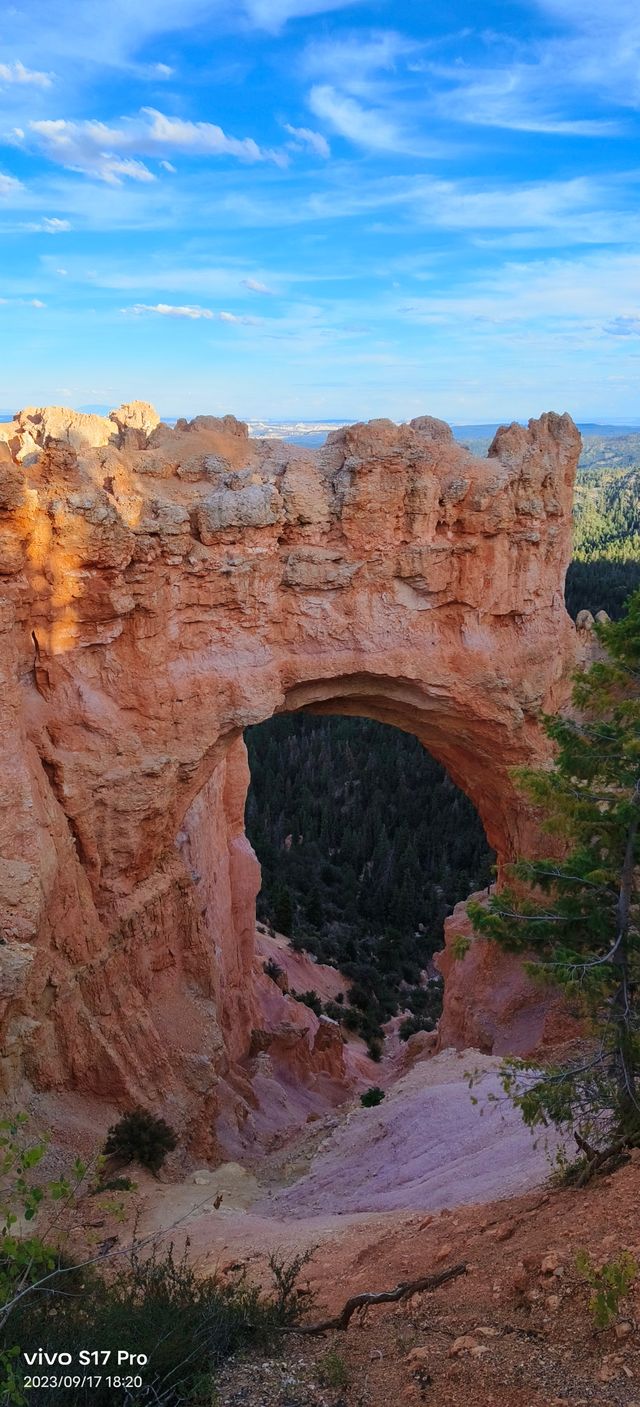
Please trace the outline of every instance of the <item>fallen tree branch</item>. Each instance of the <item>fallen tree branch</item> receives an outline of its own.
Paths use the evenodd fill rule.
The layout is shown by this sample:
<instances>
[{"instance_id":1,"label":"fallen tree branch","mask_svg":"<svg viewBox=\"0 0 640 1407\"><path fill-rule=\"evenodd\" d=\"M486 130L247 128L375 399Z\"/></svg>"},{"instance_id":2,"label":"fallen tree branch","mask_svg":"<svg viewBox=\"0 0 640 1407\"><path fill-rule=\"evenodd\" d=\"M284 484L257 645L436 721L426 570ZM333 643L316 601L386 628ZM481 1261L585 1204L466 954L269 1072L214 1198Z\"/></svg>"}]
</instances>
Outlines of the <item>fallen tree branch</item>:
<instances>
[{"instance_id":1,"label":"fallen tree branch","mask_svg":"<svg viewBox=\"0 0 640 1407\"><path fill-rule=\"evenodd\" d=\"M578 1146L585 1156L585 1164L575 1178L573 1185L578 1188L582 1188L597 1174L605 1174L615 1170L629 1159L629 1151L634 1145L634 1140L628 1135L621 1136L605 1149L596 1149L581 1136L578 1131L574 1131L574 1137Z\"/></svg>"},{"instance_id":2,"label":"fallen tree branch","mask_svg":"<svg viewBox=\"0 0 640 1407\"><path fill-rule=\"evenodd\" d=\"M349 1297L339 1315L310 1325L291 1325L284 1327L282 1331L308 1335L319 1335L332 1330L346 1330L355 1311L370 1305L397 1302L415 1293L430 1291L467 1272L466 1262L460 1262L435 1274L397 1285L394 1289L377 1293L365 1292Z\"/></svg>"}]
</instances>

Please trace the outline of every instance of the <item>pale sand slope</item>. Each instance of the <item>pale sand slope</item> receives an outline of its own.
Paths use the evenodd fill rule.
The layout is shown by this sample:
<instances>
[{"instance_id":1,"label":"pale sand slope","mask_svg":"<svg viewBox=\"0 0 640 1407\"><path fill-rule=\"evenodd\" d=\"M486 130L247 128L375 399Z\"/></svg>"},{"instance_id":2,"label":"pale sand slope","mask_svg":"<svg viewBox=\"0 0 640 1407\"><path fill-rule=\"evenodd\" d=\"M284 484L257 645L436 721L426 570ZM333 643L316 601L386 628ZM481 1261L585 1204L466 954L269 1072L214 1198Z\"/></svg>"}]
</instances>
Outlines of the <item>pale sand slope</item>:
<instances>
[{"instance_id":1,"label":"pale sand slope","mask_svg":"<svg viewBox=\"0 0 640 1407\"><path fill-rule=\"evenodd\" d=\"M143 1234L164 1231L179 1221L179 1233L188 1233L193 1253L210 1267L234 1258L255 1260L277 1247L288 1255L310 1244L320 1245L345 1239L352 1249L383 1233L400 1213L431 1212L520 1194L546 1180L550 1166L542 1144L538 1148L513 1107L502 1098L498 1107L486 1101L489 1093L502 1094L496 1072L501 1062L473 1051L447 1051L430 1060L422 1061L391 1086L382 1105L367 1110L354 1102L343 1114L333 1111L334 1126L317 1146L318 1127L309 1128L310 1155L305 1163L304 1142L296 1144L296 1167L305 1171L288 1187L274 1177L274 1167L263 1169L273 1189L260 1188L252 1174L232 1164L196 1176L197 1182L150 1187L140 1227ZM474 1069L484 1071L473 1105L465 1073ZM218 1191L223 1192L222 1205L216 1210L212 1203Z\"/></svg>"},{"instance_id":2,"label":"pale sand slope","mask_svg":"<svg viewBox=\"0 0 640 1407\"><path fill-rule=\"evenodd\" d=\"M304 1218L327 1212L335 1214L393 1211L403 1209L437 1210L514 1195L540 1183L550 1171L542 1139L537 1147L531 1134L503 1094L496 1072L500 1062L475 1051L446 1051L431 1060L421 1062L388 1089L384 1102L374 1108L353 1107L320 1147L305 1176L255 1203L251 1212L282 1218ZM480 1083L471 1093L466 1073L477 1069L484 1072ZM487 1099L490 1094L499 1096L498 1105Z\"/></svg>"}]
</instances>

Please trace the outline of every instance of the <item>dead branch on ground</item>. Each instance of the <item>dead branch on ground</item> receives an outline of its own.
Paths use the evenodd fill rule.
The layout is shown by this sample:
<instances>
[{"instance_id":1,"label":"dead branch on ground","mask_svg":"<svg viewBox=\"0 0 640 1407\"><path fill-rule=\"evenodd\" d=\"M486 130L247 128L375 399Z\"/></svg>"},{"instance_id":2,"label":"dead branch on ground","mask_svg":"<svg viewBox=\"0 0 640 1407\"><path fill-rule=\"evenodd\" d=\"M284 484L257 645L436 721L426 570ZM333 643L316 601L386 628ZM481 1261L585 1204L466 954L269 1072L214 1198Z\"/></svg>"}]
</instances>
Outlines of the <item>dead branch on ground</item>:
<instances>
[{"instance_id":1,"label":"dead branch on ground","mask_svg":"<svg viewBox=\"0 0 640 1407\"><path fill-rule=\"evenodd\" d=\"M391 1290L378 1292L364 1292L350 1297L338 1315L310 1325L288 1325L282 1331L308 1335L319 1335L334 1330L346 1330L354 1313L371 1305L397 1302L416 1293L433 1291L445 1283L465 1273L467 1268L466 1262L460 1262L437 1273L411 1281L401 1283Z\"/></svg>"}]
</instances>

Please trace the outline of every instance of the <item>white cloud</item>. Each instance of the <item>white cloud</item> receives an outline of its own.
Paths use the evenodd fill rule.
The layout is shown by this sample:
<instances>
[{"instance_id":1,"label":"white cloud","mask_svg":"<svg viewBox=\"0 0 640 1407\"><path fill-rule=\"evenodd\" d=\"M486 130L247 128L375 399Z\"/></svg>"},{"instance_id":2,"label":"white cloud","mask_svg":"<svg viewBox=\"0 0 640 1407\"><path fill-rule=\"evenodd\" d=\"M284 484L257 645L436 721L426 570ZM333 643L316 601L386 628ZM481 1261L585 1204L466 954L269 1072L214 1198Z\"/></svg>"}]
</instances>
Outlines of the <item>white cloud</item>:
<instances>
[{"instance_id":1,"label":"white cloud","mask_svg":"<svg viewBox=\"0 0 640 1407\"><path fill-rule=\"evenodd\" d=\"M18 60L10 64L0 63L0 83L6 83L38 86L46 89L52 85L52 75L46 72L28 69Z\"/></svg>"},{"instance_id":2,"label":"white cloud","mask_svg":"<svg viewBox=\"0 0 640 1407\"><path fill-rule=\"evenodd\" d=\"M8 196L18 191L23 189L22 183L16 178L6 173L0 172L0 197L4 196Z\"/></svg>"},{"instance_id":3,"label":"white cloud","mask_svg":"<svg viewBox=\"0 0 640 1407\"><path fill-rule=\"evenodd\" d=\"M159 162L161 168L171 174L175 174L177 169L170 161L164 159Z\"/></svg>"},{"instance_id":4,"label":"white cloud","mask_svg":"<svg viewBox=\"0 0 640 1407\"><path fill-rule=\"evenodd\" d=\"M614 323L625 325L638 319L640 306L640 255L607 251L588 255L578 259L556 258L517 263L509 262L451 292L417 298L399 310L410 319L436 324L462 321L466 325L475 322L501 326L522 322L571 325L582 330L589 326L600 334Z\"/></svg>"},{"instance_id":5,"label":"white cloud","mask_svg":"<svg viewBox=\"0 0 640 1407\"><path fill-rule=\"evenodd\" d=\"M420 44L393 30L359 31L349 34L312 41L305 51L302 68L305 75L332 84L356 95L363 95L370 91L372 81L380 76L396 73L405 59L413 58L423 48Z\"/></svg>"},{"instance_id":6,"label":"white cloud","mask_svg":"<svg viewBox=\"0 0 640 1407\"><path fill-rule=\"evenodd\" d=\"M562 107L566 102L568 85L559 93L546 65L527 61L484 75L468 76L460 81L459 73L454 70L440 71L440 76L454 80L446 90L434 98L435 109L444 119L463 122L473 125L544 134L580 137L599 137L615 135L621 130L619 123L613 120L562 115Z\"/></svg>"},{"instance_id":7,"label":"white cloud","mask_svg":"<svg viewBox=\"0 0 640 1407\"><path fill-rule=\"evenodd\" d=\"M162 62L158 62L152 66L152 70L155 75L163 78L172 76L175 71L172 67Z\"/></svg>"},{"instance_id":8,"label":"white cloud","mask_svg":"<svg viewBox=\"0 0 640 1407\"><path fill-rule=\"evenodd\" d=\"M280 30L289 20L345 9L363 3L363 0L243 0L242 7L248 19L257 27L272 31Z\"/></svg>"},{"instance_id":9,"label":"white cloud","mask_svg":"<svg viewBox=\"0 0 640 1407\"><path fill-rule=\"evenodd\" d=\"M329 144L326 138L321 134L305 127L296 127L288 123L283 123L284 129L295 139L296 143L307 147L317 155L325 159L329 158L331 153Z\"/></svg>"},{"instance_id":10,"label":"white cloud","mask_svg":"<svg viewBox=\"0 0 640 1407\"><path fill-rule=\"evenodd\" d=\"M1 297L0 304L7 306L19 306L32 307L38 309L44 309L47 305L42 301L35 298L31 299L21 298L9 298Z\"/></svg>"},{"instance_id":11,"label":"white cloud","mask_svg":"<svg viewBox=\"0 0 640 1407\"><path fill-rule=\"evenodd\" d=\"M250 291L266 295L270 295L274 292L267 285L260 281L250 277L242 279L242 284Z\"/></svg>"},{"instance_id":12,"label":"white cloud","mask_svg":"<svg viewBox=\"0 0 640 1407\"><path fill-rule=\"evenodd\" d=\"M258 325L261 320L252 316L244 315L237 315L227 311L221 311L218 316L219 321L229 324Z\"/></svg>"},{"instance_id":13,"label":"white cloud","mask_svg":"<svg viewBox=\"0 0 640 1407\"><path fill-rule=\"evenodd\" d=\"M309 94L309 106L316 116L326 121L337 134L358 145L372 150L385 151L399 151L408 147L407 139L393 120L382 110L364 106L354 98L340 92L330 85L315 85Z\"/></svg>"},{"instance_id":14,"label":"white cloud","mask_svg":"<svg viewBox=\"0 0 640 1407\"><path fill-rule=\"evenodd\" d=\"M120 310L125 314L138 316L148 314L153 314L172 318L192 320L204 319L209 320L214 319L214 313L209 309L196 305L172 305L161 303L155 305L137 304Z\"/></svg>"},{"instance_id":15,"label":"white cloud","mask_svg":"<svg viewBox=\"0 0 640 1407\"><path fill-rule=\"evenodd\" d=\"M141 182L151 182L156 178L140 158L145 157L166 158L167 153L178 152L199 156L231 156L249 163L268 161L285 164L287 159L282 153L263 149L251 138L238 139L227 135L220 126L206 122L194 122L167 116L154 108L144 107L136 117L121 119L118 127L94 120L75 122L62 119L31 121L29 131L46 156L57 163L114 184L126 178ZM19 130L15 129L14 135L19 141Z\"/></svg>"},{"instance_id":16,"label":"white cloud","mask_svg":"<svg viewBox=\"0 0 640 1407\"><path fill-rule=\"evenodd\" d=\"M624 132L624 125L601 114L601 100L621 110L640 108L640 11L636 0L611 0L606 5L594 0L534 0L546 18L545 33L517 45L509 35L491 34L486 40L487 65L452 64L447 67L425 64L421 66L439 88L433 100L436 111L448 120L479 125L571 137L602 137Z\"/></svg>"},{"instance_id":17,"label":"white cloud","mask_svg":"<svg viewBox=\"0 0 640 1407\"><path fill-rule=\"evenodd\" d=\"M24 228L30 232L41 232L51 234L56 234L70 231L72 227L69 221L55 217L43 217L42 221L25 224Z\"/></svg>"}]
</instances>

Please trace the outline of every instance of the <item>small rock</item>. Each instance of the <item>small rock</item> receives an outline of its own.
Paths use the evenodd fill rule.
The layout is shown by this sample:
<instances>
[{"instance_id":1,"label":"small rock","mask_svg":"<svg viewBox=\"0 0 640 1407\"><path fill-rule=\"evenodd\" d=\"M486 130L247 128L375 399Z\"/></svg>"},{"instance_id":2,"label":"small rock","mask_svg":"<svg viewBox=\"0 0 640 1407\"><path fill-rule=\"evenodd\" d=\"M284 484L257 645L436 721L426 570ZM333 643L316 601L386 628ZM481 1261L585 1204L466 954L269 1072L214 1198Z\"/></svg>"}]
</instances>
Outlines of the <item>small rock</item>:
<instances>
[{"instance_id":1,"label":"small rock","mask_svg":"<svg viewBox=\"0 0 640 1407\"><path fill-rule=\"evenodd\" d=\"M549 1252L542 1260L540 1268L542 1274L547 1275L554 1274L559 1268L561 1263L559 1257L556 1252Z\"/></svg>"},{"instance_id":2,"label":"small rock","mask_svg":"<svg viewBox=\"0 0 640 1407\"><path fill-rule=\"evenodd\" d=\"M421 1364L430 1360L430 1350L426 1347L416 1347L409 1352L406 1357L406 1361L411 1364Z\"/></svg>"},{"instance_id":3,"label":"small rock","mask_svg":"<svg viewBox=\"0 0 640 1407\"><path fill-rule=\"evenodd\" d=\"M513 1236L515 1229L515 1225L512 1223L502 1223L493 1231L493 1239L499 1243L505 1242Z\"/></svg>"},{"instance_id":4,"label":"small rock","mask_svg":"<svg viewBox=\"0 0 640 1407\"><path fill-rule=\"evenodd\" d=\"M454 1340L449 1350L449 1357L456 1357L462 1353L470 1352L479 1346L473 1335L462 1335Z\"/></svg>"},{"instance_id":5,"label":"small rock","mask_svg":"<svg viewBox=\"0 0 640 1407\"><path fill-rule=\"evenodd\" d=\"M448 1259L453 1253L453 1247L451 1243L447 1243L437 1251L434 1258L435 1263L439 1264Z\"/></svg>"},{"instance_id":6,"label":"small rock","mask_svg":"<svg viewBox=\"0 0 640 1407\"><path fill-rule=\"evenodd\" d=\"M193 1175L193 1183L197 1185L207 1185L211 1183L213 1174L207 1169L203 1169L201 1170L197 1170Z\"/></svg>"},{"instance_id":7,"label":"small rock","mask_svg":"<svg viewBox=\"0 0 640 1407\"><path fill-rule=\"evenodd\" d=\"M470 1356L476 1358L481 1356L489 1352L489 1347L484 1344L478 1344L470 1350Z\"/></svg>"},{"instance_id":8,"label":"small rock","mask_svg":"<svg viewBox=\"0 0 640 1407\"><path fill-rule=\"evenodd\" d=\"M560 1297L556 1293L548 1296L545 1303L547 1308L550 1312L554 1312L558 1309L560 1302Z\"/></svg>"},{"instance_id":9,"label":"small rock","mask_svg":"<svg viewBox=\"0 0 640 1407\"><path fill-rule=\"evenodd\" d=\"M494 1326L484 1326L477 1326L477 1328L473 1331L486 1337L498 1337L500 1334L500 1330Z\"/></svg>"},{"instance_id":10,"label":"small rock","mask_svg":"<svg viewBox=\"0 0 640 1407\"><path fill-rule=\"evenodd\" d=\"M622 1341L626 1340L633 1333L633 1326L631 1322L627 1321L622 1321L615 1325L615 1335L617 1340Z\"/></svg>"}]
</instances>

